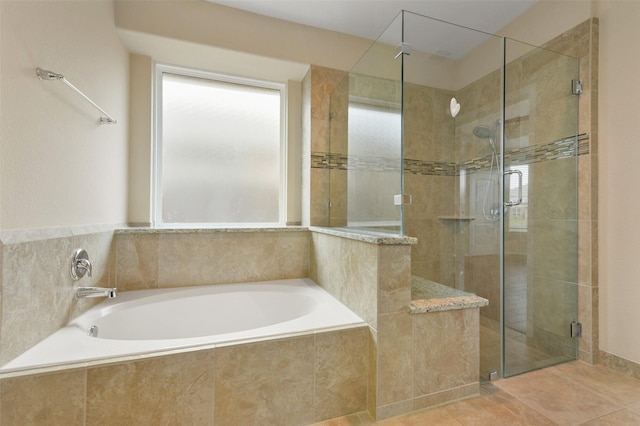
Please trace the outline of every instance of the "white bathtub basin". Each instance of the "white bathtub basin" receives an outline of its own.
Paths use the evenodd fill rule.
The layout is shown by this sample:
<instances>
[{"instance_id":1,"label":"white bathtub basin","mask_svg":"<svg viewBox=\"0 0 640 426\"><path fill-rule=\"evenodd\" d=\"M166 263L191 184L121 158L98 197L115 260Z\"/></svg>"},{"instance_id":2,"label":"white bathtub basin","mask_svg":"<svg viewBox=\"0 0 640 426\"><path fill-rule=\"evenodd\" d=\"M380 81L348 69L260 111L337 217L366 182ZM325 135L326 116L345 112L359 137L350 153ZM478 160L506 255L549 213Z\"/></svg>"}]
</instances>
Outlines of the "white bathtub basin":
<instances>
[{"instance_id":1,"label":"white bathtub basin","mask_svg":"<svg viewBox=\"0 0 640 426\"><path fill-rule=\"evenodd\" d=\"M173 291L164 291L142 297L130 293L116 301L112 302L74 322L78 327L88 329L93 325L97 326L97 338L127 340L184 339L196 337L219 335L239 332L266 327L294 320L312 313L319 302L311 295L306 287L278 284L262 284L257 290L254 285L240 284L189 288Z\"/></svg>"},{"instance_id":2,"label":"white bathtub basin","mask_svg":"<svg viewBox=\"0 0 640 426\"><path fill-rule=\"evenodd\" d=\"M216 347L361 326L366 325L360 318L309 279L291 279L243 284L230 284L170 289L121 292L116 299L106 300L77 318L24 353L0 368L0 374L33 369L84 366L166 353L187 348ZM97 326L97 337L89 336L89 328Z\"/></svg>"}]
</instances>

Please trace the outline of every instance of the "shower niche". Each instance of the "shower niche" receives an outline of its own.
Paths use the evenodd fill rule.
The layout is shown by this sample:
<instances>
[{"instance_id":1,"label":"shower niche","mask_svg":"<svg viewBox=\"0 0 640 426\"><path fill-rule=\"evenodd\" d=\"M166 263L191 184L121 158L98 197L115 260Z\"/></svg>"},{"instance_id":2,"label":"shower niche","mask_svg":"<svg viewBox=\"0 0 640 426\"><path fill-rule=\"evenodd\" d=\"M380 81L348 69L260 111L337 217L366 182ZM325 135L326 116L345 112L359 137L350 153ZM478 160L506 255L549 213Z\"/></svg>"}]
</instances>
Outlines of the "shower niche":
<instances>
[{"instance_id":1,"label":"shower niche","mask_svg":"<svg viewBox=\"0 0 640 426\"><path fill-rule=\"evenodd\" d=\"M481 379L513 375L577 358L577 339L570 334L572 321L577 321L578 301L577 252L578 98L572 91L572 82L578 80L578 60L549 50L403 11L387 28L331 94L329 153L329 226L354 230L416 237L419 243L412 247L411 274L489 299L489 306L480 309Z\"/></svg>"}]
</instances>

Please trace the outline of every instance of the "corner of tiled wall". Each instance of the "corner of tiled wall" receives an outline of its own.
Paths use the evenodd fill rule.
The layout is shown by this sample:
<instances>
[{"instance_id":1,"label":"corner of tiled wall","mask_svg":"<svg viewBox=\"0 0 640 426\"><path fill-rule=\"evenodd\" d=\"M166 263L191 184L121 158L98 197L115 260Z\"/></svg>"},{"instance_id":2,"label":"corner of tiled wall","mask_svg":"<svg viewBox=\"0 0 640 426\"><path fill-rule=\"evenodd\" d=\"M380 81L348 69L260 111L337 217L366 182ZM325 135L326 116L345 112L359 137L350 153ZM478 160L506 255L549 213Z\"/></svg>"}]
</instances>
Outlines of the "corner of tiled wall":
<instances>
[{"instance_id":1,"label":"corner of tiled wall","mask_svg":"<svg viewBox=\"0 0 640 426\"><path fill-rule=\"evenodd\" d=\"M37 343L98 302L91 300L77 300L73 297L76 286L109 286L113 283L112 268L112 243L113 227L107 226L93 227L55 228L28 230L3 231L1 236L2 242L2 320L0 324L0 364L7 362ZM70 275L70 266L73 253L78 248L84 248L88 252L93 268L92 278L87 276L78 281L73 281Z\"/></svg>"},{"instance_id":2,"label":"corner of tiled wall","mask_svg":"<svg viewBox=\"0 0 640 426\"><path fill-rule=\"evenodd\" d=\"M571 56L579 60L579 75L585 85L579 100L579 127L578 188L578 319L583 325L583 331L579 343L579 359L592 364L597 363L599 358L598 339L598 219L598 100L599 22L595 17L587 20L546 43L543 47Z\"/></svg>"},{"instance_id":3,"label":"corner of tiled wall","mask_svg":"<svg viewBox=\"0 0 640 426\"><path fill-rule=\"evenodd\" d=\"M329 226L329 184L330 174L327 168L313 166L312 157L327 155L330 151L329 142L330 120L329 115L331 94L346 75L346 72L338 70L312 65L309 72L303 81L303 205L303 224L315 226Z\"/></svg>"}]
</instances>

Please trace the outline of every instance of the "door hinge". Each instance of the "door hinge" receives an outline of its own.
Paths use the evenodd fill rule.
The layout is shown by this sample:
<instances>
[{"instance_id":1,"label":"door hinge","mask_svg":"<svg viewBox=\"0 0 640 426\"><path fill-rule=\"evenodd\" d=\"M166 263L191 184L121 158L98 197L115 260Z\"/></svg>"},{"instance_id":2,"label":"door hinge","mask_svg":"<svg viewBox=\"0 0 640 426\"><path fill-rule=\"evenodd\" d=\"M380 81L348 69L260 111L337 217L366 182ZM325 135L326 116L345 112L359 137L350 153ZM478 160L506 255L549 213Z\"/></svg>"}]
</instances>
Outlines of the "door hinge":
<instances>
[{"instance_id":1,"label":"door hinge","mask_svg":"<svg viewBox=\"0 0 640 426\"><path fill-rule=\"evenodd\" d=\"M582 333L582 324L578 322L574 321L571 324L571 336L572 338L581 337Z\"/></svg>"},{"instance_id":2,"label":"door hinge","mask_svg":"<svg viewBox=\"0 0 640 426\"><path fill-rule=\"evenodd\" d=\"M577 80L573 79L575 80L571 80L572 84L572 94L575 95L581 95L583 92L583 81L579 79Z\"/></svg>"}]
</instances>

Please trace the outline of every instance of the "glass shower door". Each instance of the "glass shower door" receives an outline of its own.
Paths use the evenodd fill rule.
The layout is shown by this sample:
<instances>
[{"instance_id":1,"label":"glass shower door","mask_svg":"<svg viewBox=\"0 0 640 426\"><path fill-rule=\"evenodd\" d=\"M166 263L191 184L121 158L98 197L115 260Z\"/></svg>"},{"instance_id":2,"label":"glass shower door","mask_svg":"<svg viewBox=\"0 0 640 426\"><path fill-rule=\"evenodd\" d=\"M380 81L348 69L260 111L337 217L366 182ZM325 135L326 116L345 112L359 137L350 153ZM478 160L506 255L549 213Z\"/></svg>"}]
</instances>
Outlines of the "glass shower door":
<instances>
[{"instance_id":1,"label":"glass shower door","mask_svg":"<svg viewBox=\"0 0 640 426\"><path fill-rule=\"evenodd\" d=\"M572 81L578 80L578 61L567 56L507 39L506 46L504 130L503 138L504 196L503 245L502 271L503 277L503 369L504 377L574 359L577 354L577 339L571 336L571 323L577 321L578 303L578 268L577 264L578 214L577 186L578 168L578 97L572 93Z\"/></svg>"}]
</instances>

